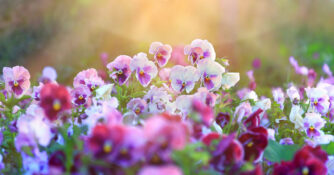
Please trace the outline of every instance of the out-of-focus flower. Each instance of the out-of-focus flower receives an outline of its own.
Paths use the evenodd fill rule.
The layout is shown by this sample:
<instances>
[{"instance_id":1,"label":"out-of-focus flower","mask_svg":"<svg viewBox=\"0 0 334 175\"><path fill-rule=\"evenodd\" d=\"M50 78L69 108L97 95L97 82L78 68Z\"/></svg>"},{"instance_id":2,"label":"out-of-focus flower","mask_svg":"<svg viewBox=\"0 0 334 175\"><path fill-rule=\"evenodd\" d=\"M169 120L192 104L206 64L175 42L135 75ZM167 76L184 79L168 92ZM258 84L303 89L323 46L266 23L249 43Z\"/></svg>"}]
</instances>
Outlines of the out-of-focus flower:
<instances>
[{"instance_id":1,"label":"out-of-focus flower","mask_svg":"<svg viewBox=\"0 0 334 175\"><path fill-rule=\"evenodd\" d=\"M322 68L323 72L327 74L329 77L332 77L333 75L332 71L331 71L329 66L326 64L324 64Z\"/></svg>"},{"instance_id":2,"label":"out-of-focus flower","mask_svg":"<svg viewBox=\"0 0 334 175\"><path fill-rule=\"evenodd\" d=\"M316 148L309 146L304 146L303 148L298 151L295 155L293 160L288 162L284 162L284 161L279 164L277 162L274 166L273 175L291 175L300 174L302 175L307 174L322 175L326 175L327 173L326 163L328 159L327 153L325 151L321 150L320 146L314 147Z\"/></svg>"},{"instance_id":3,"label":"out-of-focus flower","mask_svg":"<svg viewBox=\"0 0 334 175\"><path fill-rule=\"evenodd\" d=\"M131 71L136 71L136 77L138 81L143 85L141 86L147 87L152 80L154 78L155 78L158 72L157 68L153 62L148 60L147 56L146 54L141 52L134 56L130 64L130 67Z\"/></svg>"},{"instance_id":4,"label":"out-of-focus flower","mask_svg":"<svg viewBox=\"0 0 334 175\"><path fill-rule=\"evenodd\" d=\"M289 59L290 63L294 68L296 73L302 75L308 75L308 68L304 66L300 67L298 64L297 59L296 61L294 57L290 57Z\"/></svg>"},{"instance_id":5,"label":"out-of-focus flower","mask_svg":"<svg viewBox=\"0 0 334 175\"><path fill-rule=\"evenodd\" d=\"M222 88L224 89L228 89L234 86L239 82L240 78L240 73L231 72L227 72L222 75Z\"/></svg>"},{"instance_id":6,"label":"out-of-focus flower","mask_svg":"<svg viewBox=\"0 0 334 175\"><path fill-rule=\"evenodd\" d=\"M289 137L285 138L282 138L279 142L280 144L285 145L290 145L294 144L293 140Z\"/></svg>"},{"instance_id":7,"label":"out-of-focus flower","mask_svg":"<svg viewBox=\"0 0 334 175\"><path fill-rule=\"evenodd\" d=\"M207 126L209 126L211 125L213 121L215 116L214 117L214 112L211 107L203 103L199 100L195 99L193 99L192 104L193 110L198 113L199 113L201 118L201 122Z\"/></svg>"},{"instance_id":8,"label":"out-of-focus flower","mask_svg":"<svg viewBox=\"0 0 334 175\"><path fill-rule=\"evenodd\" d=\"M291 111L289 117L290 121L293 123L294 123L296 129L301 130L304 128L303 118L302 115L304 112L300 106L298 105L293 105L291 109Z\"/></svg>"},{"instance_id":9,"label":"out-of-focus flower","mask_svg":"<svg viewBox=\"0 0 334 175\"><path fill-rule=\"evenodd\" d=\"M182 113L182 115L184 118L191 112L192 108L193 95L181 95L177 97L175 101L176 108Z\"/></svg>"},{"instance_id":10,"label":"out-of-focus flower","mask_svg":"<svg viewBox=\"0 0 334 175\"><path fill-rule=\"evenodd\" d=\"M198 88L196 93L194 94L194 98L198 99L199 100L203 103L209 106L214 107L216 105L216 101L218 97L218 95L211 92L206 89L207 88L201 87L203 88Z\"/></svg>"},{"instance_id":11,"label":"out-of-focus flower","mask_svg":"<svg viewBox=\"0 0 334 175\"><path fill-rule=\"evenodd\" d=\"M44 110L45 115L46 115L49 120L56 120L58 116L59 113L63 111L71 108L71 97L69 93L66 88L67 87L50 83L45 85L44 85L40 93L40 99L41 97L40 105Z\"/></svg>"},{"instance_id":12,"label":"out-of-focus flower","mask_svg":"<svg viewBox=\"0 0 334 175\"><path fill-rule=\"evenodd\" d=\"M247 72L247 76L249 79L250 80L248 88L251 90L255 90L256 86L256 84L254 76L254 72L255 71L251 70Z\"/></svg>"},{"instance_id":13,"label":"out-of-focus flower","mask_svg":"<svg viewBox=\"0 0 334 175\"><path fill-rule=\"evenodd\" d=\"M249 116L250 115L252 111L252 107L250 103L248 102L244 102L242 103L238 106L237 106L235 110L234 117L235 117L237 122L240 123L245 116Z\"/></svg>"},{"instance_id":14,"label":"out-of-focus flower","mask_svg":"<svg viewBox=\"0 0 334 175\"><path fill-rule=\"evenodd\" d=\"M56 83L57 76L57 72L56 71L53 67L49 66L48 66L44 67L44 68L42 72L42 75L39 80L41 82L44 84L49 83Z\"/></svg>"},{"instance_id":15,"label":"out-of-focus flower","mask_svg":"<svg viewBox=\"0 0 334 175\"><path fill-rule=\"evenodd\" d=\"M181 170L181 169L176 166L172 165L163 165L161 166L146 166L144 167L140 170L138 175L181 175L183 174Z\"/></svg>"},{"instance_id":16,"label":"out-of-focus flower","mask_svg":"<svg viewBox=\"0 0 334 175\"><path fill-rule=\"evenodd\" d=\"M188 56L188 60L193 64L196 64L199 60L204 59L209 59L214 61L216 58L216 54L213 47L211 43L206 40L196 39L192 41L193 42L189 45L185 46L184 50L184 54Z\"/></svg>"},{"instance_id":17,"label":"out-of-focus flower","mask_svg":"<svg viewBox=\"0 0 334 175\"><path fill-rule=\"evenodd\" d=\"M155 59L159 66L159 67L163 67L167 64L169 59L170 59L172 51L172 47L171 46L167 44L163 44L160 42L153 42L150 46L149 53L154 55L154 59Z\"/></svg>"},{"instance_id":18,"label":"out-of-focus flower","mask_svg":"<svg viewBox=\"0 0 334 175\"><path fill-rule=\"evenodd\" d=\"M190 133L188 128L186 124L181 120L180 116L172 116L168 114L163 114L165 115L160 115L151 117L145 121L144 130L145 138L147 138L146 154L145 154L148 161L154 164L161 162L166 162L170 161L171 157L170 156L171 150L179 150L183 149L187 142L189 138Z\"/></svg>"},{"instance_id":19,"label":"out-of-focus flower","mask_svg":"<svg viewBox=\"0 0 334 175\"><path fill-rule=\"evenodd\" d=\"M307 84L309 87L313 86L316 80L317 74L314 69L309 69L307 76L308 77Z\"/></svg>"},{"instance_id":20,"label":"out-of-focus flower","mask_svg":"<svg viewBox=\"0 0 334 175\"><path fill-rule=\"evenodd\" d=\"M40 91L42 88L44 84L43 83L39 83L39 86L35 86L33 87L32 98L36 101L40 101Z\"/></svg>"},{"instance_id":21,"label":"out-of-focus flower","mask_svg":"<svg viewBox=\"0 0 334 175\"><path fill-rule=\"evenodd\" d=\"M295 102L299 102L300 98L300 96L299 92L295 86L291 86L286 92L288 96L290 99L290 101L294 103Z\"/></svg>"},{"instance_id":22,"label":"out-of-focus flower","mask_svg":"<svg viewBox=\"0 0 334 175\"><path fill-rule=\"evenodd\" d=\"M245 153L245 157L243 158L247 161L257 161L261 156L268 143L268 133L266 129L262 127L258 127L256 128L252 128L248 131L240 136L238 140L240 141L243 146Z\"/></svg>"},{"instance_id":23,"label":"out-of-focus flower","mask_svg":"<svg viewBox=\"0 0 334 175\"><path fill-rule=\"evenodd\" d=\"M260 107L259 109L252 113L243 123L248 129L255 128L259 126L261 121L260 115L263 111Z\"/></svg>"},{"instance_id":24,"label":"out-of-focus flower","mask_svg":"<svg viewBox=\"0 0 334 175\"><path fill-rule=\"evenodd\" d=\"M98 73L95 68L92 68L85 70L78 73L74 79L73 86L76 87L83 85L87 86L91 91L95 90L96 89L100 86L104 84L104 82L101 77L99 77Z\"/></svg>"},{"instance_id":25,"label":"out-of-focus flower","mask_svg":"<svg viewBox=\"0 0 334 175\"><path fill-rule=\"evenodd\" d=\"M221 87L222 75L225 71L225 68L218 63L209 59L205 59L197 62L199 72L201 77L201 81L208 90L212 90L213 91L217 90Z\"/></svg>"},{"instance_id":26,"label":"out-of-focus flower","mask_svg":"<svg viewBox=\"0 0 334 175\"><path fill-rule=\"evenodd\" d=\"M182 46L173 46L170 62L171 62L175 65L180 65L184 66L189 65L189 64L185 58L184 51L184 47Z\"/></svg>"},{"instance_id":27,"label":"out-of-focus flower","mask_svg":"<svg viewBox=\"0 0 334 175\"><path fill-rule=\"evenodd\" d=\"M205 145L210 146L213 140L217 140L221 138L222 137L219 133L215 132L210 132L212 133L207 134L201 138L201 140Z\"/></svg>"},{"instance_id":28,"label":"out-of-focus flower","mask_svg":"<svg viewBox=\"0 0 334 175\"><path fill-rule=\"evenodd\" d=\"M200 76L200 75L196 68L192 66L188 66L184 67L184 66L177 65L173 67L172 67L170 75L171 85L171 86L174 90L178 92L182 92L184 90L188 93L192 91L195 85L195 82L199 80Z\"/></svg>"},{"instance_id":29,"label":"out-of-focus flower","mask_svg":"<svg viewBox=\"0 0 334 175\"><path fill-rule=\"evenodd\" d=\"M284 109L284 105L285 97L283 90L280 88L274 88L272 91L273 96L274 100L275 101L279 104L281 109L283 110Z\"/></svg>"},{"instance_id":30,"label":"out-of-focus flower","mask_svg":"<svg viewBox=\"0 0 334 175\"><path fill-rule=\"evenodd\" d=\"M304 122L304 126L305 132L306 132L308 137L316 137L321 135L321 131L320 129L325 125L326 121L323 119L322 119L320 114L316 113L306 113L303 122Z\"/></svg>"},{"instance_id":31,"label":"out-of-focus flower","mask_svg":"<svg viewBox=\"0 0 334 175\"><path fill-rule=\"evenodd\" d=\"M159 71L159 76L161 80L166 81L168 82L169 80L171 69L169 68L164 68Z\"/></svg>"},{"instance_id":32,"label":"out-of-focus flower","mask_svg":"<svg viewBox=\"0 0 334 175\"><path fill-rule=\"evenodd\" d=\"M111 100L112 96L111 98L111 93L114 86L114 84L107 84L103 85L96 90L96 97L97 99L101 99L105 101L110 100Z\"/></svg>"},{"instance_id":33,"label":"out-of-focus flower","mask_svg":"<svg viewBox=\"0 0 334 175\"><path fill-rule=\"evenodd\" d=\"M3 77L5 82L6 90L11 93L12 93L16 96L19 96L25 94L26 92L30 87L30 74L28 70L21 66L16 66L12 68L6 67L3 68Z\"/></svg>"},{"instance_id":34,"label":"out-of-focus flower","mask_svg":"<svg viewBox=\"0 0 334 175\"><path fill-rule=\"evenodd\" d=\"M222 128L224 128L230 121L230 115L228 113L224 113L220 112L221 113L218 113L215 120L218 125Z\"/></svg>"},{"instance_id":35,"label":"out-of-focus flower","mask_svg":"<svg viewBox=\"0 0 334 175\"><path fill-rule=\"evenodd\" d=\"M255 69L259 69L261 66L261 60L259 58L255 58L252 63L253 68Z\"/></svg>"},{"instance_id":36,"label":"out-of-focus flower","mask_svg":"<svg viewBox=\"0 0 334 175\"><path fill-rule=\"evenodd\" d=\"M244 96L242 99L243 100L252 100L256 102L257 100L258 102L258 97L255 91L248 91Z\"/></svg>"},{"instance_id":37,"label":"out-of-focus flower","mask_svg":"<svg viewBox=\"0 0 334 175\"><path fill-rule=\"evenodd\" d=\"M155 86L151 86L150 89L143 98L147 103L148 107L148 112L153 113L161 113L167 110L168 112L173 113L175 110L173 105L170 101L171 99L171 95L163 88L158 88Z\"/></svg>"},{"instance_id":38,"label":"out-of-focus flower","mask_svg":"<svg viewBox=\"0 0 334 175\"><path fill-rule=\"evenodd\" d=\"M72 101L75 105L80 106L80 105L84 105L88 102L89 96L90 98L91 93L90 89L86 86L82 85L83 86L79 86L75 88L71 91Z\"/></svg>"},{"instance_id":39,"label":"out-of-focus flower","mask_svg":"<svg viewBox=\"0 0 334 175\"><path fill-rule=\"evenodd\" d=\"M126 55L120 55L113 61L108 64L107 67L109 71L109 76L116 82L120 85L126 84L129 78L130 78L131 74L130 64L132 60L132 58Z\"/></svg>"},{"instance_id":40,"label":"out-of-focus flower","mask_svg":"<svg viewBox=\"0 0 334 175\"><path fill-rule=\"evenodd\" d=\"M212 158L210 162L217 171L221 172L225 172L227 167L240 163L243 161L245 153L244 154L244 149L242 145L239 141L235 139L235 136L236 135L232 134L228 136L223 136L222 140L218 143L217 147L213 153L212 154Z\"/></svg>"}]
</instances>

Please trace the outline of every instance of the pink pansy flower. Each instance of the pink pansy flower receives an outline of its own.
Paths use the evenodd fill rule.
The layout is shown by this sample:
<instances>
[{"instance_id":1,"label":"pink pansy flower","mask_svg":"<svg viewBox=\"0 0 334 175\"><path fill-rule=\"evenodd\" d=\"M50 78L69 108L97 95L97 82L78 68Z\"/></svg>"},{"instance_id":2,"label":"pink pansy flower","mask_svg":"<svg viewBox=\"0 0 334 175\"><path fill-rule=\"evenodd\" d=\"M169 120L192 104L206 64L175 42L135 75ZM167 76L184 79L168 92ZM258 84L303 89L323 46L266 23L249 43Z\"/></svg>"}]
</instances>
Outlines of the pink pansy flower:
<instances>
[{"instance_id":1,"label":"pink pansy flower","mask_svg":"<svg viewBox=\"0 0 334 175\"><path fill-rule=\"evenodd\" d=\"M198 69L200 73L201 79L202 82L207 89L211 91L214 91L219 89L221 85L222 81L222 74L225 72L225 68L218 63L209 59L205 59L205 60L198 61Z\"/></svg>"},{"instance_id":2,"label":"pink pansy flower","mask_svg":"<svg viewBox=\"0 0 334 175\"><path fill-rule=\"evenodd\" d=\"M254 72L255 71L251 70L247 72L247 75L250 81L249 84L249 89L254 90L256 88L256 84L254 76Z\"/></svg>"},{"instance_id":3,"label":"pink pansy flower","mask_svg":"<svg viewBox=\"0 0 334 175\"><path fill-rule=\"evenodd\" d=\"M305 132L306 132L308 137L316 137L321 135L322 133L322 131L320 129L325 126L326 121L322 118L321 119L321 115L317 113L306 113L305 116L304 120L303 120Z\"/></svg>"},{"instance_id":4,"label":"pink pansy flower","mask_svg":"<svg viewBox=\"0 0 334 175\"><path fill-rule=\"evenodd\" d=\"M288 97L289 97L291 102L295 102L296 101L298 102L300 99L300 95L298 90L295 86L291 86L286 92Z\"/></svg>"},{"instance_id":5,"label":"pink pansy flower","mask_svg":"<svg viewBox=\"0 0 334 175\"><path fill-rule=\"evenodd\" d=\"M17 96L23 95L29 88L30 86L30 74L28 70L21 66L16 66L12 68L6 67L3 68L3 77L5 82L6 90L16 95Z\"/></svg>"},{"instance_id":6,"label":"pink pansy flower","mask_svg":"<svg viewBox=\"0 0 334 175\"><path fill-rule=\"evenodd\" d=\"M74 104L78 106L87 104L89 98L91 94L91 93L90 89L86 86L82 85L83 86L79 86L75 88L71 91L72 101Z\"/></svg>"},{"instance_id":7,"label":"pink pansy flower","mask_svg":"<svg viewBox=\"0 0 334 175\"><path fill-rule=\"evenodd\" d=\"M56 83L57 76L57 72L56 71L53 67L47 66L45 67L44 68L42 72L42 75L39 80L41 82L44 84L49 83Z\"/></svg>"},{"instance_id":8,"label":"pink pansy flower","mask_svg":"<svg viewBox=\"0 0 334 175\"><path fill-rule=\"evenodd\" d=\"M133 60L131 61L130 66L131 71L136 71L136 77L139 82L145 87L147 87L153 78L155 78L158 72L157 68L153 62L148 60L148 59L146 54L141 52L134 56Z\"/></svg>"},{"instance_id":9,"label":"pink pansy flower","mask_svg":"<svg viewBox=\"0 0 334 175\"><path fill-rule=\"evenodd\" d=\"M184 46L173 46L173 48L170 61L171 62L176 65L180 65L184 66L189 65L189 64L185 58L184 51Z\"/></svg>"},{"instance_id":10,"label":"pink pansy flower","mask_svg":"<svg viewBox=\"0 0 334 175\"><path fill-rule=\"evenodd\" d=\"M216 57L216 54L213 47L211 43L206 40L196 39L192 41L193 42L189 45L185 46L184 50L184 54L187 55L188 55L188 59L192 64L196 64L199 60L204 59L209 59L214 61Z\"/></svg>"},{"instance_id":11,"label":"pink pansy flower","mask_svg":"<svg viewBox=\"0 0 334 175\"><path fill-rule=\"evenodd\" d=\"M171 70L170 68L164 68L159 71L159 76L161 80L165 81L169 81L170 74Z\"/></svg>"},{"instance_id":12,"label":"pink pansy flower","mask_svg":"<svg viewBox=\"0 0 334 175\"><path fill-rule=\"evenodd\" d=\"M199 87L197 91L194 95L195 98L199 100L203 103L209 106L214 107L216 103L216 101L219 96L220 95L217 95L207 90L206 88L202 87L200 89Z\"/></svg>"},{"instance_id":13,"label":"pink pansy flower","mask_svg":"<svg viewBox=\"0 0 334 175\"><path fill-rule=\"evenodd\" d=\"M116 82L120 85L122 85L127 82L131 74L130 64L132 60L132 58L126 55L120 55L112 62L107 65L107 67L110 72L109 76Z\"/></svg>"},{"instance_id":14,"label":"pink pansy flower","mask_svg":"<svg viewBox=\"0 0 334 175\"><path fill-rule=\"evenodd\" d=\"M78 87L82 85L85 85L92 91L96 89L100 86L104 84L104 82L101 77L99 77L97 70L93 68L92 68L85 70L78 73L74 79L73 85L74 87Z\"/></svg>"},{"instance_id":15,"label":"pink pansy flower","mask_svg":"<svg viewBox=\"0 0 334 175\"><path fill-rule=\"evenodd\" d=\"M195 67L191 66L186 66L186 67L178 65L177 65L173 67L170 74L171 86L173 89L174 90L178 92L182 92L184 89L188 93L192 91L195 85L195 82L199 80L200 76L199 72L198 71Z\"/></svg>"},{"instance_id":16,"label":"pink pansy flower","mask_svg":"<svg viewBox=\"0 0 334 175\"><path fill-rule=\"evenodd\" d=\"M183 174L181 170L181 169L176 166L172 165L163 165L161 166L148 166L144 167L139 171L139 175L181 175Z\"/></svg>"},{"instance_id":17,"label":"pink pansy flower","mask_svg":"<svg viewBox=\"0 0 334 175\"><path fill-rule=\"evenodd\" d=\"M237 122L240 123L245 116L249 116L252 112L252 108L251 104L247 101L240 104L240 105L236 107L235 111L234 116Z\"/></svg>"},{"instance_id":18,"label":"pink pansy flower","mask_svg":"<svg viewBox=\"0 0 334 175\"><path fill-rule=\"evenodd\" d=\"M163 44L160 42L153 42L150 47L149 52L149 53L154 55L154 59L155 59L159 66L159 67L163 67L167 64L169 59L170 59L172 51L172 47L171 46L167 44Z\"/></svg>"}]
</instances>

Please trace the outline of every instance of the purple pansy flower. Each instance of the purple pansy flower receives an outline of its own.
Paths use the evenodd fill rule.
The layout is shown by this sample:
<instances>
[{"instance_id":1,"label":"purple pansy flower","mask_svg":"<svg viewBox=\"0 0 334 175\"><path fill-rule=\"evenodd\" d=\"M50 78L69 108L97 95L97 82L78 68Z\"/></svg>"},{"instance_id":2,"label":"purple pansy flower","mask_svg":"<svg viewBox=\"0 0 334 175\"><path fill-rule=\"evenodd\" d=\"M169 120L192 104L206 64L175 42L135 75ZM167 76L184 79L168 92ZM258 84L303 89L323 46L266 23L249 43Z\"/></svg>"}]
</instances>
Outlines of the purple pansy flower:
<instances>
[{"instance_id":1,"label":"purple pansy flower","mask_svg":"<svg viewBox=\"0 0 334 175\"><path fill-rule=\"evenodd\" d=\"M148 60L147 56L146 54L141 52L134 56L133 60L131 61L130 66L131 71L136 71L136 77L139 82L145 87L147 87L153 78L156 77L156 76L158 72L157 68L153 62Z\"/></svg>"},{"instance_id":2,"label":"purple pansy flower","mask_svg":"<svg viewBox=\"0 0 334 175\"><path fill-rule=\"evenodd\" d=\"M222 83L222 75L225 71L225 68L218 63L209 59L205 59L198 62L198 69L200 73L202 83L208 90L213 91L218 90L220 87Z\"/></svg>"},{"instance_id":3,"label":"purple pansy flower","mask_svg":"<svg viewBox=\"0 0 334 175\"><path fill-rule=\"evenodd\" d=\"M209 59L214 61L216 57L216 54L213 47L211 43L206 40L196 39L194 40L193 40L191 44L184 47L184 54L187 55L188 55L188 60L193 64L195 64L199 61L197 60L205 59Z\"/></svg>"},{"instance_id":4,"label":"purple pansy flower","mask_svg":"<svg viewBox=\"0 0 334 175\"><path fill-rule=\"evenodd\" d=\"M72 101L74 104L78 106L86 104L88 100L90 95L91 95L91 93L88 87L83 85L75 88L71 91Z\"/></svg>"},{"instance_id":5,"label":"purple pansy flower","mask_svg":"<svg viewBox=\"0 0 334 175\"><path fill-rule=\"evenodd\" d=\"M137 115L139 115L146 111L147 109L147 105L146 101L140 98L134 98L130 100L127 104L127 109L132 111L133 112Z\"/></svg>"},{"instance_id":6,"label":"purple pansy flower","mask_svg":"<svg viewBox=\"0 0 334 175\"><path fill-rule=\"evenodd\" d=\"M322 114L326 114L328 112L330 104L328 94L327 96L327 92L325 89L321 88L317 87L319 88L310 88L306 89L306 93L308 97L310 100L311 106L313 110Z\"/></svg>"},{"instance_id":7,"label":"purple pansy flower","mask_svg":"<svg viewBox=\"0 0 334 175\"><path fill-rule=\"evenodd\" d=\"M167 64L169 59L170 59L172 51L172 47L171 46L167 44L163 44L160 42L153 42L150 47L149 52L149 53L154 55L154 59L155 59L159 66L159 67L163 67Z\"/></svg>"},{"instance_id":8,"label":"purple pansy flower","mask_svg":"<svg viewBox=\"0 0 334 175\"><path fill-rule=\"evenodd\" d=\"M39 80L41 82L44 84L49 83L55 83L57 78L57 74L56 70L53 67L47 66L45 67L44 68L42 72L42 75Z\"/></svg>"},{"instance_id":9,"label":"purple pansy flower","mask_svg":"<svg viewBox=\"0 0 334 175\"><path fill-rule=\"evenodd\" d=\"M195 67L191 66L186 66L186 67L178 65L177 65L173 67L170 74L171 86L173 89L174 90L178 92L182 92L184 89L188 93L192 91L195 85L195 82L199 80L200 76L199 72L198 71Z\"/></svg>"},{"instance_id":10,"label":"purple pansy flower","mask_svg":"<svg viewBox=\"0 0 334 175\"><path fill-rule=\"evenodd\" d=\"M16 66L12 68L6 67L3 68L3 77L4 79L7 92L11 92L17 96L23 95L29 88L30 86L30 74L28 70L21 66Z\"/></svg>"},{"instance_id":11,"label":"purple pansy flower","mask_svg":"<svg viewBox=\"0 0 334 175\"><path fill-rule=\"evenodd\" d=\"M308 137L316 137L321 135L322 131L320 129L325 126L326 121L323 119L322 119L320 114L316 113L306 113L305 116L304 121L303 119L304 127L305 131Z\"/></svg>"},{"instance_id":12,"label":"purple pansy flower","mask_svg":"<svg viewBox=\"0 0 334 175\"><path fill-rule=\"evenodd\" d=\"M131 75L130 62L131 64L132 58L126 55L120 55L112 62L107 65L107 67L110 72L109 76L116 82L120 85L122 85L126 83Z\"/></svg>"},{"instance_id":13,"label":"purple pansy flower","mask_svg":"<svg viewBox=\"0 0 334 175\"><path fill-rule=\"evenodd\" d=\"M299 66L297 60L296 61L294 57L290 57L289 59L290 63L294 68L296 73L302 75L308 75L309 70L308 69L307 67L303 66Z\"/></svg>"}]
</instances>

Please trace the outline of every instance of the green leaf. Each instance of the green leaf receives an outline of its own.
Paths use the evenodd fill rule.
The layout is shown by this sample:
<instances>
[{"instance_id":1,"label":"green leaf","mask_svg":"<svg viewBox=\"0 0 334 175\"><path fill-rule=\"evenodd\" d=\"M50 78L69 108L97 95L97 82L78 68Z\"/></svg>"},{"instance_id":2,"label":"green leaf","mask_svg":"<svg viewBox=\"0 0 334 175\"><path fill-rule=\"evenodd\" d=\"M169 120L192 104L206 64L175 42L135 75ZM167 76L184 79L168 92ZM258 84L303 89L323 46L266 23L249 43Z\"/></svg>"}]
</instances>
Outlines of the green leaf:
<instances>
[{"instance_id":1,"label":"green leaf","mask_svg":"<svg viewBox=\"0 0 334 175\"><path fill-rule=\"evenodd\" d=\"M264 157L268 160L272 162L280 162L284 160L284 161L288 161L292 160L294 155L296 151L300 149L300 146L298 145L282 145L272 140L269 140L268 146L266 148L264 152Z\"/></svg>"},{"instance_id":2,"label":"green leaf","mask_svg":"<svg viewBox=\"0 0 334 175\"><path fill-rule=\"evenodd\" d=\"M5 97L3 93L0 93L0 100L3 104L5 101Z\"/></svg>"},{"instance_id":3,"label":"green leaf","mask_svg":"<svg viewBox=\"0 0 334 175\"><path fill-rule=\"evenodd\" d=\"M329 144L321 145L321 147L325 152L326 150L327 154L332 155L334 155L334 142L330 142Z\"/></svg>"}]
</instances>

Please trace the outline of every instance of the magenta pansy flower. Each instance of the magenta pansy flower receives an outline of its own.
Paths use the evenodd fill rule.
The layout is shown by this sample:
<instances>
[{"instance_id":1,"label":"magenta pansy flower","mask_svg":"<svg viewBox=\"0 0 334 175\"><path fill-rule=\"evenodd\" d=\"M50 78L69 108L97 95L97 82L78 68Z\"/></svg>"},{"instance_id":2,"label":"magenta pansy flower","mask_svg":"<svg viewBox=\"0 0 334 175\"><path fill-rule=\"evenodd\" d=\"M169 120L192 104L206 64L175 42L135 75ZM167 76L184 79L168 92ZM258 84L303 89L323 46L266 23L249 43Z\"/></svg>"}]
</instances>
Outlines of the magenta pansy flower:
<instances>
[{"instance_id":1,"label":"magenta pansy flower","mask_svg":"<svg viewBox=\"0 0 334 175\"><path fill-rule=\"evenodd\" d=\"M206 40L196 39L195 39L191 44L184 47L184 54L188 56L188 60L193 64L196 64L199 60L206 59L215 60L216 56L215 50L214 49L211 43Z\"/></svg>"},{"instance_id":2,"label":"magenta pansy flower","mask_svg":"<svg viewBox=\"0 0 334 175\"><path fill-rule=\"evenodd\" d=\"M225 71L225 68L218 63L209 59L205 59L198 62L198 69L200 73L201 79L201 81L205 87L209 90L214 91L219 89L222 83L222 75Z\"/></svg>"},{"instance_id":3,"label":"magenta pansy flower","mask_svg":"<svg viewBox=\"0 0 334 175\"><path fill-rule=\"evenodd\" d=\"M163 67L167 64L169 59L170 59L172 51L172 47L171 46L167 44L163 44L160 42L153 42L150 47L149 52L149 53L154 55L154 58L159 66L159 67Z\"/></svg>"},{"instance_id":4,"label":"magenta pansy flower","mask_svg":"<svg viewBox=\"0 0 334 175\"><path fill-rule=\"evenodd\" d=\"M323 119L322 119L320 114L316 113L306 113L305 116L304 120L303 120L305 132L306 132L308 137L316 137L321 135L322 131L320 129L325 126L326 121Z\"/></svg>"},{"instance_id":5,"label":"magenta pansy flower","mask_svg":"<svg viewBox=\"0 0 334 175\"><path fill-rule=\"evenodd\" d=\"M143 85L141 86L147 87L152 80L154 78L155 78L158 72L157 68L153 62L148 60L147 56L146 54L141 52L134 56L132 62L131 60L130 67L131 71L135 71L137 80Z\"/></svg>"},{"instance_id":6,"label":"magenta pansy flower","mask_svg":"<svg viewBox=\"0 0 334 175\"><path fill-rule=\"evenodd\" d=\"M29 88L30 86L30 74L28 70L21 66L16 66L12 68L6 67L3 68L3 77L5 82L6 90L16 95L17 96L23 95Z\"/></svg>"},{"instance_id":7,"label":"magenta pansy flower","mask_svg":"<svg viewBox=\"0 0 334 175\"><path fill-rule=\"evenodd\" d=\"M100 86L104 84L104 82L101 77L99 77L97 70L93 68L92 68L85 70L78 73L74 79L73 85L74 87L78 87L82 85L85 85L92 91L96 89Z\"/></svg>"},{"instance_id":8,"label":"magenta pansy flower","mask_svg":"<svg viewBox=\"0 0 334 175\"><path fill-rule=\"evenodd\" d=\"M132 58L126 55L120 55L113 61L107 65L107 67L110 72L109 76L116 82L120 85L122 85L126 83L131 75L130 62L131 64Z\"/></svg>"},{"instance_id":9,"label":"magenta pansy flower","mask_svg":"<svg viewBox=\"0 0 334 175\"><path fill-rule=\"evenodd\" d=\"M173 67L172 68L170 74L171 85L174 90L178 92L182 92L184 90L188 93L192 91L195 85L195 82L199 80L200 76L200 75L198 71L195 67L191 66L186 66L186 67L178 65L177 65Z\"/></svg>"}]
</instances>

